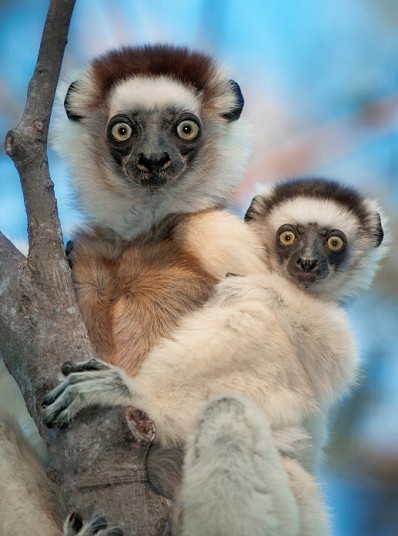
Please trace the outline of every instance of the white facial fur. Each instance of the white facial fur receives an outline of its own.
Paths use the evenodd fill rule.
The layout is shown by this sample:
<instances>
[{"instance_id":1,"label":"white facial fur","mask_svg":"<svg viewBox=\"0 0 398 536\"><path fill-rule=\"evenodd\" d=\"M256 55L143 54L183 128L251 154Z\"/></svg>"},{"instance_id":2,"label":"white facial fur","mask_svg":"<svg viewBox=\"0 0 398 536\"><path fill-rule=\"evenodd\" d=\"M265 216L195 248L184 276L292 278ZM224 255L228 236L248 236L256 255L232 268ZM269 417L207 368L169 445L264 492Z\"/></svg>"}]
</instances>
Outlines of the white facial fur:
<instances>
[{"instance_id":1,"label":"white facial fur","mask_svg":"<svg viewBox=\"0 0 398 536\"><path fill-rule=\"evenodd\" d=\"M286 223L290 223L294 225L300 224L304 225L315 222L320 226L333 229L334 228L344 230L348 239L348 235L354 237L357 230L358 224L357 220L353 214L347 209L338 205L334 202L330 200L311 199L302 197L290 200L277 206L272 212L269 219L271 226L275 229Z\"/></svg>"},{"instance_id":2,"label":"white facial fur","mask_svg":"<svg viewBox=\"0 0 398 536\"><path fill-rule=\"evenodd\" d=\"M193 90L175 80L163 76L159 77L144 77L136 76L136 77L123 81L116 85L111 93L109 101L110 117L127 110L141 108L152 110L155 104L160 109L171 107L192 113L199 116L201 103L200 100Z\"/></svg>"}]
</instances>

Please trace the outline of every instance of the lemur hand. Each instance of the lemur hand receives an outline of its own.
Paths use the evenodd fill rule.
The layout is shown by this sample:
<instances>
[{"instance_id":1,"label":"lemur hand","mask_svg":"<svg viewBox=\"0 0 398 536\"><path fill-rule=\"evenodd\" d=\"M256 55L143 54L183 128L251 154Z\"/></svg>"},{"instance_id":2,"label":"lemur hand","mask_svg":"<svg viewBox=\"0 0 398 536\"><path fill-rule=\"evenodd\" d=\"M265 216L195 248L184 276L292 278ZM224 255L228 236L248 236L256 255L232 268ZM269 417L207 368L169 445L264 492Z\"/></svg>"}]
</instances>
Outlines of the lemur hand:
<instances>
[{"instance_id":1,"label":"lemur hand","mask_svg":"<svg viewBox=\"0 0 398 536\"><path fill-rule=\"evenodd\" d=\"M44 424L49 427L57 426L61 428L67 426L74 417L84 408L97 405L102 406L127 405L133 405L138 396L131 393L126 382L133 381L122 370L94 359L78 363L65 362L62 368L62 372L67 378L49 393L45 397L43 401L44 413Z\"/></svg>"}]
</instances>

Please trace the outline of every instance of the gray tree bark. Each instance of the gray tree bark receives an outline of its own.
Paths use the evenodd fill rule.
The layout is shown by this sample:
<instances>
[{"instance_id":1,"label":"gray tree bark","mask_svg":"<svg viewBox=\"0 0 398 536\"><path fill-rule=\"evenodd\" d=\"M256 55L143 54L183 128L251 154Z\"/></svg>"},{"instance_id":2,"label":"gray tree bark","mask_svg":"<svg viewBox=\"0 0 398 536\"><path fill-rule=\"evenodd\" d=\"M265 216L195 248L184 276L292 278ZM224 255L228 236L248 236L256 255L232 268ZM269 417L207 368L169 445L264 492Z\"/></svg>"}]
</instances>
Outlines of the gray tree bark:
<instances>
[{"instance_id":1,"label":"gray tree bark","mask_svg":"<svg viewBox=\"0 0 398 536\"><path fill-rule=\"evenodd\" d=\"M105 515L110 521L122 527L127 535L164 535L169 533L168 516L169 504L167 500L153 493L147 482L145 465L146 455L154 434L153 424L146 416L137 411L118 408L105 411L86 411L66 430L47 430L42 424L40 405L44 395L59 382L60 366L65 360L80 361L94 354L77 306L69 268L65 256L53 185L49 174L46 149L49 121L75 0L51 0L43 34L36 67L29 85L26 106L20 124L6 135L6 153L12 158L20 176L28 219L29 253L26 259L0 232L0 330L1 352L7 367L20 388L29 410L49 448L50 460L49 477L57 482L67 510L80 510L86 518L94 514Z\"/></svg>"}]
</instances>

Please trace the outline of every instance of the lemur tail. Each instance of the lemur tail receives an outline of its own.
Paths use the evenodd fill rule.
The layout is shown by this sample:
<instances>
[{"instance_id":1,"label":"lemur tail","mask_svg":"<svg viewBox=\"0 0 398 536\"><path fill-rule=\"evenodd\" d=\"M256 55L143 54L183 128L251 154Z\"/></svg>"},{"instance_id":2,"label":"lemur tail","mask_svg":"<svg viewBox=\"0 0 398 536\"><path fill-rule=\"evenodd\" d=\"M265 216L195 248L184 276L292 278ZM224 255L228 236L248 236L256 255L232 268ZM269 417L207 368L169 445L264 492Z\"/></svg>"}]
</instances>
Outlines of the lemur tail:
<instances>
[{"instance_id":1,"label":"lemur tail","mask_svg":"<svg viewBox=\"0 0 398 536\"><path fill-rule=\"evenodd\" d=\"M180 526L179 533L183 536L291 536L299 533L296 501L289 487L289 480L278 453L267 420L254 403L240 395L233 394L219 397L209 403L200 417L195 432L188 442L184 468L179 519Z\"/></svg>"}]
</instances>

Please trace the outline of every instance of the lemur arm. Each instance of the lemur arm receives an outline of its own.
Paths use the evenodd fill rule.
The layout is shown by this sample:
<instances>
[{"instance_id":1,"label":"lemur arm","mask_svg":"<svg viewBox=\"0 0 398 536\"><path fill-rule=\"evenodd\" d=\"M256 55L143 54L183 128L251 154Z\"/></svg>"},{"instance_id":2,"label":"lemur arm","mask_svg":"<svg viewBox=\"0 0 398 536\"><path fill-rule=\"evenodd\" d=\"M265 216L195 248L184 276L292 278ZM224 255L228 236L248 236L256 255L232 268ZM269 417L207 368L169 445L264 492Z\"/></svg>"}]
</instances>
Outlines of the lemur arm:
<instances>
[{"instance_id":1,"label":"lemur arm","mask_svg":"<svg viewBox=\"0 0 398 536\"><path fill-rule=\"evenodd\" d=\"M166 444L184 442L193 417L200 406L214 392L221 392L229 390L248 390L244 379L239 380L239 370L234 361L243 354L250 357L249 347L245 352L245 346L250 346L250 336L243 337L242 331L257 332L264 328L258 319L246 312L228 308L217 307L200 314L200 325L196 324L198 314L193 315L187 319L173 340L165 340L153 350L137 376L133 378L129 376L121 369L94 359L77 364L65 363L62 369L67 378L44 398L44 422L49 426L65 426L85 407L96 405L102 406L115 405L133 405L147 412L156 424L158 436Z\"/></svg>"}]
</instances>

